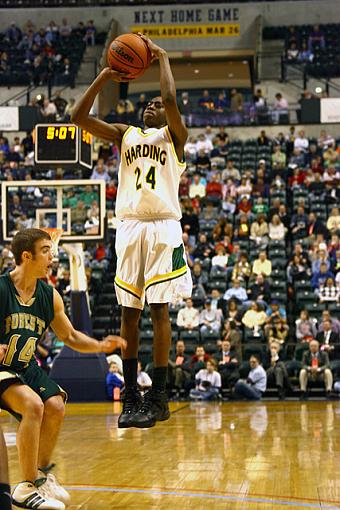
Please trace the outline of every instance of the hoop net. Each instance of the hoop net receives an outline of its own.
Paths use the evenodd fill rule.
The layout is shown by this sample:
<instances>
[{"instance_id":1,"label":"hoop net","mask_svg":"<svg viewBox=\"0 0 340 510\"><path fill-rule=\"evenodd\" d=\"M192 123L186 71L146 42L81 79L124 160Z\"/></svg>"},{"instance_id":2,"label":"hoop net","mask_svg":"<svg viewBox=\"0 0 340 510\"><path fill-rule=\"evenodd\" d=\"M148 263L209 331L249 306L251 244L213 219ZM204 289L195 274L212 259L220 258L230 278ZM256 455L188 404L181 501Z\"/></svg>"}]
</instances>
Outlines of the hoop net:
<instances>
[{"instance_id":1,"label":"hoop net","mask_svg":"<svg viewBox=\"0 0 340 510\"><path fill-rule=\"evenodd\" d=\"M63 229L59 228L55 228L45 227L47 228L42 228L40 229L46 232L50 235L52 243L52 254L54 259L58 259L58 245L61 237L63 233Z\"/></svg>"}]
</instances>

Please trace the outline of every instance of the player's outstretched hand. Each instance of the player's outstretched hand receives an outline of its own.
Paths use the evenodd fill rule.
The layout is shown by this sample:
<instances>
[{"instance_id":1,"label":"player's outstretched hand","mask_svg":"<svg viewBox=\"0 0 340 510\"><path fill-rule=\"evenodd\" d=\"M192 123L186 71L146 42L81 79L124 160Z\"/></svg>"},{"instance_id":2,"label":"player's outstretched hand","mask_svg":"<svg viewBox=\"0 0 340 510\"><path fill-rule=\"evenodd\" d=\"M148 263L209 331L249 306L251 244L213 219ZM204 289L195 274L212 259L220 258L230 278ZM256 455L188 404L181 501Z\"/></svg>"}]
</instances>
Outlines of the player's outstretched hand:
<instances>
[{"instance_id":1,"label":"player's outstretched hand","mask_svg":"<svg viewBox=\"0 0 340 510\"><path fill-rule=\"evenodd\" d=\"M0 344L0 364L5 356L7 349L8 346L5 344Z\"/></svg>"},{"instance_id":2,"label":"player's outstretched hand","mask_svg":"<svg viewBox=\"0 0 340 510\"><path fill-rule=\"evenodd\" d=\"M101 352L107 353L111 353L117 349L119 348L121 349L125 349L127 344L125 340L121 337L112 335L108 335L108 336L104 338L102 342L100 342L101 350Z\"/></svg>"},{"instance_id":3,"label":"player's outstretched hand","mask_svg":"<svg viewBox=\"0 0 340 510\"><path fill-rule=\"evenodd\" d=\"M111 80L119 82L125 82L129 81L129 77L128 79L126 73L122 73L118 71L114 70L109 67L106 67L101 71L100 76L101 76L106 80Z\"/></svg>"},{"instance_id":4,"label":"player's outstretched hand","mask_svg":"<svg viewBox=\"0 0 340 510\"><path fill-rule=\"evenodd\" d=\"M159 58L161 54L165 54L166 53L164 49L160 47L153 42L152 43L151 39L139 32L138 34L143 40L147 45L151 53L152 61Z\"/></svg>"}]
</instances>

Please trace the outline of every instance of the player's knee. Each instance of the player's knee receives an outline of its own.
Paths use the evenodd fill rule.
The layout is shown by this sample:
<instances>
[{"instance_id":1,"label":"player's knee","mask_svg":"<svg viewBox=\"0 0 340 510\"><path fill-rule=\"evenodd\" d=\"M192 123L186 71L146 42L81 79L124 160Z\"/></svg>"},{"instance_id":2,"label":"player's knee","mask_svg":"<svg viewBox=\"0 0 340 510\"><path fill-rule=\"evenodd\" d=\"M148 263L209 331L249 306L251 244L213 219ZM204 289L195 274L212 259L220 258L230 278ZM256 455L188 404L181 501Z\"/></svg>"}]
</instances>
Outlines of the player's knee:
<instances>
[{"instance_id":1,"label":"player's knee","mask_svg":"<svg viewBox=\"0 0 340 510\"><path fill-rule=\"evenodd\" d=\"M170 321L169 317L168 306L165 302L165 304L161 303L162 304L151 304L150 307L151 315L153 323L156 322L164 323Z\"/></svg>"},{"instance_id":2,"label":"player's knee","mask_svg":"<svg viewBox=\"0 0 340 510\"><path fill-rule=\"evenodd\" d=\"M36 398L25 399L25 405L22 411L22 414L25 418L25 416L29 416L33 419L39 421L37 420L42 420L43 415L44 411L44 406L42 401L38 397Z\"/></svg>"},{"instance_id":3,"label":"player's knee","mask_svg":"<svg viewBox=\"0 0 340 510\"><path fill-rule=\"evenodd\" d=\"M45 402L44 407L44 414L47 416L62 420L64 418L65 412L65 405L63 400L61 396L54 396L56 397L52 397Z\"/></svg>"},{"instance_id":4,"label":"player's knee","mask_svg":"<svg viewBox=\"0 0 340 510\"><path fill-rule=\"evenodd\" d=\"M139 321L141 312L139 309L130 308L126 307L122 307L122 314L121 319L125 324L130 326L134 325L138 326Z\"/></svg>"}]
</instances>

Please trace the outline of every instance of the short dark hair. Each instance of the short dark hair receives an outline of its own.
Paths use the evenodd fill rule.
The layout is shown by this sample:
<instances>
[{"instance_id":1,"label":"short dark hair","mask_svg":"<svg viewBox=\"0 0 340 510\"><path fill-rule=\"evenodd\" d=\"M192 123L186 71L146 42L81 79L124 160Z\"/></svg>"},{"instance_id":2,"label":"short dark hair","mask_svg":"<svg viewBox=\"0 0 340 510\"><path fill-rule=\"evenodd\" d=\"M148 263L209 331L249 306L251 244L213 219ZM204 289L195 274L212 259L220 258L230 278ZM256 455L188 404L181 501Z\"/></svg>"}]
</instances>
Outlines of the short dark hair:
<instances>
[{"instance_id":1,"label":"short dark hair","mask_svg":"<svg viewBox=\"0 0 340 510\"><path fill-rule=\"evenodd\" d=\"M11 248L15 259L16 265L20 265L22 262L22 253L25 251L31 252L34 256L35 252L35 242L45 239L50 241L51 239L50 235L46 232L40 229L34 228L30 228L17 232L14 237L11 244Z\"/></svg>"}]
</instances>

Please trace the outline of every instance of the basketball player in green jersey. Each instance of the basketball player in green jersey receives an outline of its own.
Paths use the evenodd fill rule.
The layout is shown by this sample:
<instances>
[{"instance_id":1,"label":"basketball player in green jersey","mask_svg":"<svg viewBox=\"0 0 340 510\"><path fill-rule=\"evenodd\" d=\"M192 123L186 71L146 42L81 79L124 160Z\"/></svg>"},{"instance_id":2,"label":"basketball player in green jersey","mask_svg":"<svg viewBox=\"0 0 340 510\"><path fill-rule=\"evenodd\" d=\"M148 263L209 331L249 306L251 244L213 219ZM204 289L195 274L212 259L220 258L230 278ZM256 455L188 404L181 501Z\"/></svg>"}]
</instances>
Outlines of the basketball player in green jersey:
<instances>
[{"instance_id":1,"label":"basketball player in green jersey","mask_svg":"<svg viewBox=\"0 0 340 510\"><path fill-rule=\"evenodd\" d=\"M116 242L117 266L115 285L118 302L122 307L121 335L127 340L127 347L123 353L123 371L126 388L123 409L118 421L119 428L138 427L143 428L155 426L156 421L165 421L170 417L166 389L167 370L171 340L171 326L169 318L168 305L174 298L191 296L192 282L184 251L180 221L181 211L178 196L179 179L186 166L182 160L188 132L183 122L177 105L175 84L167 52L140 34L150 50L153 60L159 59L161 97L154 97L148 104L143 114L144 130L122 124L109 124L91 116L90 111L97 95L108 80L127 81L124 75L108 68L103 69L73 109L72 122L87 130L97 137L114 142L120 150L121 158L116 206L116 216L120 221L117 229ZM139 339L139 319L146 299L150 307L154 335L153 350L154 365L151 390L146 393L142 402L137 386L137 362Z\"/></svg>"},{"instance_id":2,"label":"basketball player in green jersey","mask_svg":"<svg viewBox=\"0 0 340 510\"><path fill-rule=\"evenodd\" d=\"M12 495L13 503L20 508L40 510L63 510L70 499L68 493L59 485L49 469L51 462L51 456L57 441L64 415L66 393L38 366L34 356L37 343L46 328L50 326L60 340L73 349L83 353L98 352L108 353L125 346L126 342L119 337L109 336L100 342L74 329L65 313L62 299L56 290L40 279L46 277L52 262L51 243L50 235L40 229L27 229L15 234L12 243L12 250L15 258L16 266L13 271L0 277L0 344L6 344L6 349L0 364L0 406L21 417L17 435L17 446L23 481L17 485Z\"/></svg>"},{"instance_id":3,"label":"basketball player in green jersey","mask_svg":"<svg viewBox=\"0 0 340 510\"><path fill-rule=\"evenodd\" d=\"M4 437L3 432L0 425L0 510L12 510L10 488L9 481L7 451ZM0 345L0 363L3 358L5 354L6 350L6 346Z\"/></svg>"}]
</instances>

